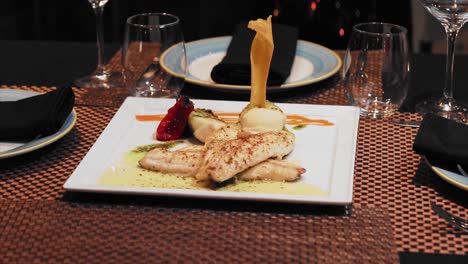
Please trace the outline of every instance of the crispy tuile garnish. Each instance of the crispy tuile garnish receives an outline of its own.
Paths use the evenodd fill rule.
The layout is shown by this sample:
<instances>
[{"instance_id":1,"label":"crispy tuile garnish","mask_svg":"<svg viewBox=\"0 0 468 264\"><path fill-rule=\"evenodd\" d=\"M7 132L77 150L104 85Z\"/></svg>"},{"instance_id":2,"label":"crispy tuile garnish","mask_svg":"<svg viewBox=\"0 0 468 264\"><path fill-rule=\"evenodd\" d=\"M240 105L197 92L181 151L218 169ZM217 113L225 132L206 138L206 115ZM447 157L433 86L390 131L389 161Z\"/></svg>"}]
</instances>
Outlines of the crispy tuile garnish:
<instances>
[{"instance_id":1,"label":"crispy tuile garnish","mask_svg":"<svg viewBox=\"0 0 468 264\"><path fill-rule=\"evenodd\" d=\"M271 14L266 20L262 19L253 20L248 23L248 28L255 30L256 34L253 40L250 53L251 67L251 90L250 105L254 107L259 107L264 108L266 104L266 89L269 70L274 48L272 31Z\"/></svg>"}]
</instances>

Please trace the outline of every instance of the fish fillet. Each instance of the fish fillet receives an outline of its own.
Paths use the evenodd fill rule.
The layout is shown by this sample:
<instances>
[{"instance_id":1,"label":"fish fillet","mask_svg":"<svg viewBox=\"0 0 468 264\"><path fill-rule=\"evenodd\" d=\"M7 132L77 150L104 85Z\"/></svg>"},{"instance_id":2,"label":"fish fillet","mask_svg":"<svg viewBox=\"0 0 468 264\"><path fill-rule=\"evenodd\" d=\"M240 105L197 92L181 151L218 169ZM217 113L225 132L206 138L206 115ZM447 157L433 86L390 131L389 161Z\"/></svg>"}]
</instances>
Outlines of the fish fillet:
<instances>
[{"instance_id":1,"label":"fish fillet","mask_svg":"<svg viewBox=\"0 0 468 264\"><path fill-rule=\"evenodd\" d=\"M305 169L300 166L290 162L283 160L279 160L269 159L265 161L255 166L254 166L239 174L239 179L248 181L253 180L262 180L281 181L285 181L289 182L297 180L300 178L301 174L305 173Z\"/></svg>"},{"instance_id":2,"label":"fish fillet","mask_svg":"<svg viewBox=\"0 0 468 264\"><path fill-rule=\"evenodd\" d=\"M171 151L167 149L161 148L157 148L150 151L139 161L139 165L143 168L154 171L157 171L165 173L172 173L185 176L194 176L200 167L203 157L203 146L191 146L186 148L175 151Z\"/></svg>"},{"instance_id":3,"label":"fish fillet","mask_svg":"<svg viewBox=\"0 0 468 264\"><path fill-rule=\"evenodd\" d=\"M140 166L146 169L167 173L172 173L187 176L194 176L201 166L201 161L203 158L203 147L199 146L190 149L186 149L174 151L169 151L165 149L155 149L140 161ZM294 181L300 178L301 174L305 173L305 169L293 163L283 160L278 160L268 159L238 174L239 179L248 181L255 180L290 181ZM181 164L180 162L168 163L164 164L168 158L174 161L188 161L188 163ZM187 164L194 164L192 165L187 166Z\"/></svg>"},{"instance_id":4,"label":"fish fillet","mask_svg":"<svg viewBox=\"0 0 468 264\"><path fill-rule=\"evenodd\" d=\"M241 126L237 124L229 124L214 131L211 135L206 138L205 143L206 148L210 146L211 142L218 140L229 140L236 139L239 133L241 133Z\"/></svg>"},{"instance_id":5,"label":"fish fillet","mask_svg":"<svg viewBox=\"0 0 468 264\"><path fill-rule=\"evenodd\" d=\"M195 175L196 179L202 181L211 179L216 182L223 182L233 177L237 174L266 160L272 158L280 159L291 152L293 150L295 137L294 134L288 131L271 131L263 133L244 135L235 139L227 140L212 140L211 138L205 146L205 153L201 167Z\"/></svg>"}]
</instances>

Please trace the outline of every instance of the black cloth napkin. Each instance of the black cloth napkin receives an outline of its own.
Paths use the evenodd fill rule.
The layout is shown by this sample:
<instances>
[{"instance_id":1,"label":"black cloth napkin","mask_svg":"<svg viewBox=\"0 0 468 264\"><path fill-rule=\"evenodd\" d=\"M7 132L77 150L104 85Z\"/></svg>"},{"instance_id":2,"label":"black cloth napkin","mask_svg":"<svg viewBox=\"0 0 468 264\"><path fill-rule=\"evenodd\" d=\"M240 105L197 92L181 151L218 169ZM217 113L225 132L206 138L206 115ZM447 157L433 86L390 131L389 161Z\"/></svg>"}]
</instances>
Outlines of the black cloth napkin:
<instances>
[{"instance_id":1,"label":"black cloth napkin","mask_svg":"<svg viewBox=\"0 0 468 264\"><path fill-rule=\"evenodd\" d=\"M0 102L0 140L9 141L33 139L38 136L47 136L58 131L74 107L75 96L71 87L62 87L47 93L34 96L16 101L12 101Z\"/></svg>"},{"instance_id":2,"label":"black cloth napkin","mask_svg":"<svg viewBox=\"0 0 468 264\"><path fill-rule=\"evenodd\" d=\"M440 162L455 164L461 164L464 168L468 168L468 125L463 124L432 114L426 114L420 126L413 145L413 150L419 154L425 156L430 160L434 160Z\"/></svg>"},{"instance_id":3,"label":"black cloth napkin","mask_svg":"<svg viewBox=\"0 0 468 264\"><path fill-rule=\"evenodd\" d=\"M236 26L233 36L228 48L225 56L221 62L212 69L211 74L211 78L217 83L237 85L251 85L250 52L251 44L255 35L255 31L247 28L247 22L242 22ZM280 24L272 24L272 29L274 45L274 49L268 78L267 85L271 86L275 86L283 84L290 74L295 55L298 36L298 32L297 28Z\"/></svg>"}]
</instances>

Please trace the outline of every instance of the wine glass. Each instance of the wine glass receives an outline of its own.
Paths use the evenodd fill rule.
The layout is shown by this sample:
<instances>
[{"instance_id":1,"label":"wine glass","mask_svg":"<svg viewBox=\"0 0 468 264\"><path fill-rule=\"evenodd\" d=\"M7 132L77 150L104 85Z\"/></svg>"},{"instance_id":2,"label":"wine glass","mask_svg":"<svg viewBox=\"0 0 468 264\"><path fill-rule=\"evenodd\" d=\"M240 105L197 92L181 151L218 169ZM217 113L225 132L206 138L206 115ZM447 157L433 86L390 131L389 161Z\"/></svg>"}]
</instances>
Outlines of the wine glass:
<instances>
[{"instance_id":1,"label":"wine glass","mask_svg":"<svg viewBox=\"0 0 468 264\"><path fill-rule=\"evenodd\" d=\"M114 88L123 87L123 81L122 83L121 73L116 71L112 71L105 66L104 61L104 57L103 50L104 45L103 22L103 15L104 7L109 0L88 0L92 7L95 15L96 21L96 30L97 52L97 66L94 72L89 75L78 78L74 80L75 85L79 87L88 88L95 88L99 89Z\"/></svg>"},{"instance_id":2,"label":"wine glass","mask_svg":"<svg viewBox=\"0 0 468 264\"><path fill-rule=\"evenodd\" d=\"M376 118L388 118L398 111L407 95L409 80L409 50L407 38L407 29L401 26L392 24L375 22L355 24L354 26L347 47L342 70L342 74L343 82L348 100L351 104L360 108L360 115L365 117Z\"/></svg>"},{"instance_id":3,"label":"wine glass","mask_svg":"<svg viewBox=\"0 0 468 264\"><path fill-rule=\"evenodd\" d=\"M468 122L468 108L467 106L455 101L453 97L453 83L455 47L455 43L460 29L468 20L468 0L420 0L423 6L436 18L440 21L446 32L447 38L447 46L446 69L445 83L443 91L443 96L438 100L430 100L424 101L416 105L416 110L422 114L431 113L450 119L463 122Z\"/></svg>"},{"instance_id":4,"label":"wine glass","mask_svg":"<svg viewBox=\"0 0 468 264\"><path fill-rule=\"evenodd\" d=\"M124 81L131 95L139 97L177 97L183 86L186 69L186 55L185 44L179 18L175 15L164 13L144 13L129 17L126 22L122 52L122 64Z\"/></svg>"}]
</instances>

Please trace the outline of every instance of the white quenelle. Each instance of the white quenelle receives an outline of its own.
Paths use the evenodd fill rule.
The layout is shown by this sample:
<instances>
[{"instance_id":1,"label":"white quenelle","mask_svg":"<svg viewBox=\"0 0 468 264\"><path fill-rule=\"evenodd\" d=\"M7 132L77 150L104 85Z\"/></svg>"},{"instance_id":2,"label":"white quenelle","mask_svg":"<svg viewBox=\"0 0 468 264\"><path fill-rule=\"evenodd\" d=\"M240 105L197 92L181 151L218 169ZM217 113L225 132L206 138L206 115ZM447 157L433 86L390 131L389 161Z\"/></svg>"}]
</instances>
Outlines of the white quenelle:
<instances>
[{"instance_id":1,"label":"white quenelle","mask_svg":"<svg viewBox=\"0 0 468 264\"><path fill-rule=\"evenodd\" d=\"M239 123L241 124L243 131L254 133L258 133L272 131L277 131L285 129L286 120L286 116L281 109L271 102L267 101L266 103L266 107L253 107L249 104L241 113L239 119Z\"/></svg>"}]
</instances>

